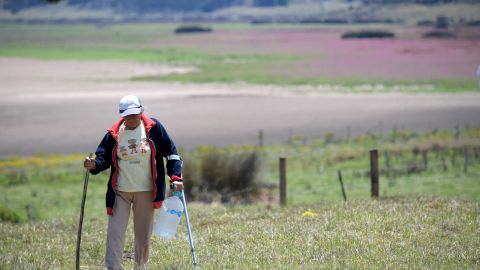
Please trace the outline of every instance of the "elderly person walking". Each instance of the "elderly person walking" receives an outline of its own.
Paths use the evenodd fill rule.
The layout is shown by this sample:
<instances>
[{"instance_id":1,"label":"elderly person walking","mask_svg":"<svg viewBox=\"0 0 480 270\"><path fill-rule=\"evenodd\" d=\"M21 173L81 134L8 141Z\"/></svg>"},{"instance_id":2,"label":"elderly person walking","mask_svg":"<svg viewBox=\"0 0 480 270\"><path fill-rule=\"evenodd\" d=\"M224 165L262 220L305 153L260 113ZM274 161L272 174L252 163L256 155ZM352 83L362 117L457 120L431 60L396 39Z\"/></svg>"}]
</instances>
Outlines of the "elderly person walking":
<instances>
[{"instance_id":1,"label":"elderly person walking","mask_svg":"<svg viewBox=\"0 0 480 270\"><path fill-rule=\"evenodd\" d=\"M183 190L182 173L182 162L175 145L160 122L143 114L144 108L140 98L130 95L121 98L119 106L120 118L108 131L98 146L95 159L86 158L83 165L93 174L97 174L102 171L110 168L110 175L106 197L106 205L108 217L108 226L105 262L107 269L123 269L121 265L125 241L125 235L131 210L133 211L135 259L135 269L145 267L148 261L150 240L154 216L154 209L160 208L165 197L166 184L165 186L164 157L166 161L166 168L175 192Z\"/></svg>"}]
</instances>

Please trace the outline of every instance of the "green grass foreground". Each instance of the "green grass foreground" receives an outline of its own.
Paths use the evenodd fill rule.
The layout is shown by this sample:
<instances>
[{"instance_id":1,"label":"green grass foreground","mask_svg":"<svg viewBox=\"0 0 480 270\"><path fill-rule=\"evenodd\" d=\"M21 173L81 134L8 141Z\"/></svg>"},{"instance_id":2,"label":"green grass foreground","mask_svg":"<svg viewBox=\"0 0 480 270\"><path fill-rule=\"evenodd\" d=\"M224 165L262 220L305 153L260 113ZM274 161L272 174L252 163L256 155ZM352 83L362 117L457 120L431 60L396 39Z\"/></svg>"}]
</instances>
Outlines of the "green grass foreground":
<instances>
[{"instance_id":1,"label":"green grass foreground","mask_svg":"<svg viewBox=\"0 0 480 270\"><path fill-rule=\"evenodd\" d=\"M360 200L281 208L260 206L229 206L190 204L189 209L200 269L477 269L480 265L480 203L461 200L412 197L399 197L379 200ZM77 226L77 218L72 217L25 224L0 223L0 269L73 269L75 262L75 249ZM185 225L183 218L175 240L168 241L153 237L151 249L150 269L193 269ZM106 217L91 217L91 213L87 211L83 231L81 261L82 269L102 269L105 243ZM133 255L132 234L129 230L125 252L127 258ZM124 259L124 266L129 270L133 265L132 259ZM304 216L307 211L318 215Z\"/></svg>"}]
</instances>

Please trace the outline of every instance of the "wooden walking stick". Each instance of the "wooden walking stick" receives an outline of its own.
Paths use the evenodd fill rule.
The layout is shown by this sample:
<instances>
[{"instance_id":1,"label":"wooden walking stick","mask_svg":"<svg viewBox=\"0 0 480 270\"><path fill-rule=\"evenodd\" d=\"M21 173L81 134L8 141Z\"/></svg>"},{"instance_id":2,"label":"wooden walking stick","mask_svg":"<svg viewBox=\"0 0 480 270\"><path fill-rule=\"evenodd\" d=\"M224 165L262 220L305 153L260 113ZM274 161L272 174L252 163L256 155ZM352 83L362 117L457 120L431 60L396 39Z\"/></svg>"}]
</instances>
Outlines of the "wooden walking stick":
<instances>
[{"instance_id":1,"label":"wooden walking stick","mask_svg":"<svg viewBox=\"0 0 480 270\"><path fill-rule=\"evenodd\" d=\"M90 172L87 168L85 172L84 183L83 194L82 198L80 216L78 230L77 238L76 255L76 269L79 270L80 268L80 249L81 237L83 220L85 203L86 199L87 190ZM89 153L89 158L93 158L93 153Z\"/></svg>"}]
</instances>

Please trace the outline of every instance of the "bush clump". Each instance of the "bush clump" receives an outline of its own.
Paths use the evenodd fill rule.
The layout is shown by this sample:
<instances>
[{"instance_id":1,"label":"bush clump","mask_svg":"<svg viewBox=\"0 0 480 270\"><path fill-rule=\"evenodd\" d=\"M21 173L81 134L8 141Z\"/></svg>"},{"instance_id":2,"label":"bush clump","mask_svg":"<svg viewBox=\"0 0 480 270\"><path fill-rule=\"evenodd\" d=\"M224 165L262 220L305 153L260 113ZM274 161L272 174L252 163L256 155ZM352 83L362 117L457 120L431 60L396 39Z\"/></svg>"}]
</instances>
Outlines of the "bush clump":
<instances>
[{"instance_id":1,"label":"bush clump","mask_svg":"<svg viewBox=\"0 0 480 270\"><path fill-rule=\"evenodd\" d=\"M342 35L342 39L359 38L393 38L396 36L393 32L381 30L363 30L359 31L354 31L345 33Z\"/></svg>"},{"instance_id":2,"label":"bush clump","mask_svg":"<svg viewBox=\"0 0 480 270\"><path fill-rule=\"evenodd\" d=\"M425 33L421 36L424 38L441 38L443 39L456 38L456 37L455 33L448 31L432 31Z\"/></svg>"},{"instance_id":3,"label":"bush clump","mask_svg":"<svg viewBox=\"0 0 480 270\"><path fill-rule=\"evenodd\" d=\"M210 147L204 147L185 160L183 170L185 179L189 183L186 187L185 193L192 199L207 202L211 202L218 199L223 203L239 202L240 203L252 203L259 194L260 187L258 179L261 167L259 154L255 150L237 151L230 149Z\"/></svg>"},{"instance_id":4,"label":"bush clump","mask_svg":"<svg viewBox=\"0 0 480 270\"><path fill-rule=\"evenodd\" d=\"M15 223L19 223L21 220L20 216L15 212L12 210L1 205L0 206L0 221L5 222L3 221Z\"/></svg>"},{"instance_id":5,"label":"bush clump","mask_svg":"<svg viewBox=\"0 0 480 270\"><path fill-rule=\"evenodd\" d=\"M205 27L197 25L184 25L186 26L181 26L175 29L175 33L177 34L190 33L207 33L212 31L212 29L208 27Z\"/></svg>"},{"instance_id":6,"label":"bush clump","mask_svg":"<svg viewBox=\"0 0 480 270\"><path fill-rule=\"evenodd\" d=\"M474 27L480 27L480 20L472 20L474 21L470 21L466 23L467 26Z\"/></svg>"},{"instance_id":7,"label":"bush clump","mask_svg":"<svg viewBox=\"0 0 480 270\"><path fill-rule=\"evenodd\" d=\"M431 27L435 26L435 21L431 20L421 20L417 22L416 25L422 27Z\"/></svg>"}]
</instances>

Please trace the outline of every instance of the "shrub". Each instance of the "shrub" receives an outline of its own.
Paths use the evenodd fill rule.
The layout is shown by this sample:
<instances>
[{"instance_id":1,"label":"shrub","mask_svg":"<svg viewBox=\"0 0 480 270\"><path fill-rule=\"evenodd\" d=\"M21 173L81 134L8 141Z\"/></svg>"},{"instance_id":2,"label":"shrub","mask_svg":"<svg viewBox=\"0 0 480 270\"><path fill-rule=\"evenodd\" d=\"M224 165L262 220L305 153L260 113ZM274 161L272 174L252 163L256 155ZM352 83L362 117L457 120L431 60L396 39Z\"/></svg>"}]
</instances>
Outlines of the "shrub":
<instances>
[{"instance_id":1,"label":"shrub","mask_svg":"<svg viewBox=\"0 0 480 270\"><path fill-rule=\"evenodd\" d=\"M255 19L250 22L252 24L270 24L274 22L270 19Z\"/></svg>"},{"instance_id":2,"label":"shrub","mask_svg":"<svg viewBox=\"0 0 480 270\"><path fill-rule=\"evenodd\" d=\"M184 26L181 26L175 29L175 33L177 34L188 33L207 33L212 31L212 29L208 27L204 27L196 25L188 25Z\"/></svg>"},{"instance_id":3,"label":"shrub","mask_svg":"<svg viewBox=\"0 0 480 270\"><path fill-rule=\"evenodd\" d=\"M325 19L323 23L330 24L347 24L349 23L348 20L344 19L328 18L326 19Z\"/></svg>"},{"instance_id":4,"label":"shrub","mask_svg":"<svg viewBox=\"0 0 480 270\"><path fill-rule=\"evenodd\" d=\"M259 185L258 176L261 168L259 154L255 151L235 151L230 149L209 147L205 147L197 151L197 153L186 158L183 173L189 184L187 184L185 192L190 199L211 202L218 198L223 203L235 202L248 203L253 202L255 198L259 195Z\"/></svg>"},{"instance_id":5,"label":"shrub","mask_svg":"<svg viewBox=\"0 0 480 270\"><path fill-rule=\"evenodd\" d=\"M453 32L447 31L430 31L432 32L428 32L422 35L423 38L442 38L446 39L451 38L456 38L456 36Z\"/></svg>"},{"instance_id":6,"label":"shrub","mask_svg":"<svg viewBox=\"0 0 480 270\"><path fill-rule=\"evenodd\" d=\"M425 27L431 27L435 25L435 21L429 20L420 20L422 21L418 21L416 25L418 26Z\"/></svg>"},{"instance_id":7,"label":"shrub","mask_svg":"<svg viewBox=\"0 0 480 270\"><path fill-rule=\"evenodd\" d=\"M436 19L435 27L438 29L447 29L449 26L449 19L447 17L443 16L438 16Z\"/></svg>"},{"instance_id":8,"label":"shrub","mask_svg":"<svg viewBox=\"0 0 480 270\"><path fill-rule=\"evenodd\" d=\"M359 31L356 31L344 33L342 36L342 39L357 38L394 38L395 36L394 32L379 30L363 30Z\"/></svg>"},{"instance_id":9,"label":"shrub","mask_svg":"<svg viewBox=\"0 0 480 270\"><path fill-rule=\"evenodd\" d=\"M472 20L474 21L470 21L466 23L467 26L476 27L480 27L480 20Z\"/></svg>"},{"instance_id":10,"label":"shrub","mask_svg":"<svg viewBox=\"0 0 480 270\"><path fill-rule=\"evenodd\" d=\"M4 175L4 177L5 175L7 180L6 184L9 186L13 186L26 184L29 182L29 178L26 173L25 169L21 168L22 169L12 169L7 171Z\"/></svg>"},{"instance_id":11,"label":"shrub","mask_svg":"<svg viewBox=\"0 0 480 270\"><path fill-rule=\"evenodd\" d=\"M335 134L330 132L329 132L327 133L326 133L324 138L325 144L330 144L335 142L336 141Z\"/></svg>"},{"instance_id":12,"label":"shrub","mask_svg":"<svg viewBox=\"0 0 480 270\"><path fill-rule=\"evenodd\" d=\"M17 213L12 210L1 205L0 206L0 221L4 221L16 223L19 223L21 219L20 220L20 216Z\"/></svg>"}]
</instances>

